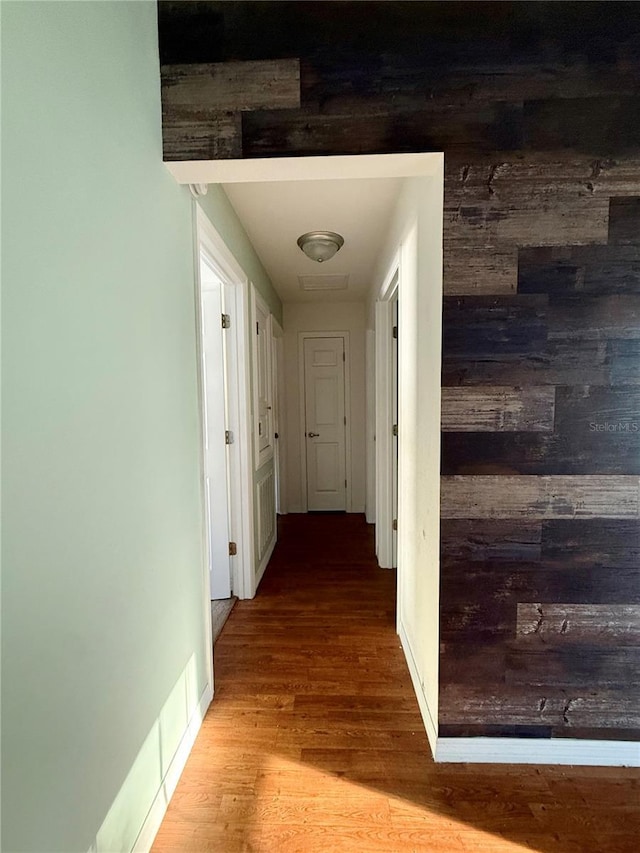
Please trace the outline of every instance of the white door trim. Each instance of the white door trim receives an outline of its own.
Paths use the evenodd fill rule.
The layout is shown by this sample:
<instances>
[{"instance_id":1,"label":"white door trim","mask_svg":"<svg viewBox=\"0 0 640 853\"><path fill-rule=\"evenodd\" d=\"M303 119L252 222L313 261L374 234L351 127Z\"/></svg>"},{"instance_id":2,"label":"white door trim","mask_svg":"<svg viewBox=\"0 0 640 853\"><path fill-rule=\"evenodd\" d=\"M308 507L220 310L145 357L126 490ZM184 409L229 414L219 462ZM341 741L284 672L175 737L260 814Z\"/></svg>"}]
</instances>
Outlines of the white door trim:
<instances>
[{"instance_id":1,"label":"white door trim","mask_svg":"<svg viewBox=\"0 0 640 853\"><path fill-rule=\"evenodd\" d=\"M238 546L238 553L233 562L233 593L240 598L251 598L255 593L254 560L253 498L251 411L251 395L248 351L249 282L248 277L202 209L196 203L196 228L197 290L196 299L198 318L196 333L199 363L201 358L199 253L202 245L224 280L233 285L235 304L232 308L232 321L228 342L232 357L230 366L229 399L230 418L234 425L234 453L230 454L230 479L232 487L230 499L231 535ZM211 627L210 602L210 587L207 568L207 580L204 593L208 609L206 622L210 634ZM203 392L199 378L200 429L203 423ZM204 459L201 458L201 471L204 472Z\"/></svg>"},{"instance_id":2,"label":"white door trim","mask_svg":"<svg viewBox=\"0 0 640 853\"><path fill-rule=\"evenodd\" d=\"M347 420L345 432L345 460L347 485L346 490L346 512L352 512L352 480L351 457L351 420L350 355L349 331L340 331L322 332L318 331L308 332L298 332L299 405L300 444L301 450L300 456L301 484L301 508L304 513L308 512L307 475L307 466L305 428L305 382L304 359L304 339L323 338L343 338L345 358L344 365L345 401L345 412Z\"/></svg>"},{"instance_id":3,"label":"white door trim","mask_svg":"<svg viewBox=\"0 0 640 853\"><path fill-rule=\"evenodd\" d=\"M257 473L274 456L272 380L272 331L271 312L267 304L252 283L251 288L251 329L253 369L253 409L255 422L254 427L254 469ZM259 320L259 312L265 318L264 327L266 342L264 354L266 359L265 370L267 414L265 428L269 442L265 448L260 449L260 436L258 427L260 419L259 411L260 407L259 394L259 373L260 369L258 340L255 333L257 324Z\"/></svg>"},{"instance_id":4,"label":"white door trim","mask_svg":"<svg viewBox=\"0 0 640 853\"><path fill-rule=\"evenodd\" d=\"M375 307L376 399L376 446L375 450L376 462L376 509L375 513L376 535L376 549L379 565L383 568L392 568L394 564L393 553L393 465L392 461L393 443L392 429L393 423L393 407L392 403L393 383L392 349L393 303L399 293L401 270L399 253L394 259L384 280Z\"/></svg>"},{"instance_id":5,"label":"white door trim","mask_svg":"<svg viewBox=\"0 0 640 853\"><path fill-rule=\"evenodd\" d=\"M277 487L276 502L276 514L287 514L286 477L286 442L283 437L286 421L286 390L284 378L284 331L272 313L270 316L272 352L272 387L273 409L274 439L274 464Z\"/></svg>"}]
</instances>

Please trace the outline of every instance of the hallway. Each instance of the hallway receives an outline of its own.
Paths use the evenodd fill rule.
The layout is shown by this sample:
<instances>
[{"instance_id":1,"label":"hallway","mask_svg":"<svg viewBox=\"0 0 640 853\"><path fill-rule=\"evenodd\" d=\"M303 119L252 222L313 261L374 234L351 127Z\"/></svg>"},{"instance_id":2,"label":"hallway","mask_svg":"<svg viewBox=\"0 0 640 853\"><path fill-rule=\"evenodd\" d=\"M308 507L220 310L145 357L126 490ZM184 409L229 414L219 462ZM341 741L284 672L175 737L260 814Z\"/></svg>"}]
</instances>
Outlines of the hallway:
<instances>
[{"instance_id":1,"label":"hallway","mask_svg":"<svg viewBox=\"0 0 640 853\"><path fill-rule=\"evenodd\" d=\"M153 847L154 852L189 851L273 853L443 851L500 851L530 849L541 851L625 853L638 848L639 772L632 769L433 764L395 627L395 572L378 569L374 556L373 531L360 514L289 515L280 519L279 541L255 600L237 602L215 648L215 696Z\"/></svg>"}]
</instances>

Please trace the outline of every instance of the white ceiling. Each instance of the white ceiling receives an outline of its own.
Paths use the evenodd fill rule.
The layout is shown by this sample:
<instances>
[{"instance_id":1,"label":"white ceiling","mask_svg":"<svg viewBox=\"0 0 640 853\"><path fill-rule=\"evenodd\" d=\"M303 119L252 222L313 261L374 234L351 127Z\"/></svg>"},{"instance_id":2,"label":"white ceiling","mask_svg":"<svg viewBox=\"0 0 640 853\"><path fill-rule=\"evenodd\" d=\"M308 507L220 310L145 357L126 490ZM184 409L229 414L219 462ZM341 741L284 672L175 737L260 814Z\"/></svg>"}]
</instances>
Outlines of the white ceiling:
<instances>
[{"instance_id":1,"label":"white ceiling","mask_svg":"<svg viewBox=\"0 0 640 853\"><path fill-rule=\"evenodd\" d=\"M403 182L403 178L379 178L242 183L223 184L223 188L245 228L253 245L283 302L356 301L365 299L379 252ZM297 246L297 238L306 232L319 229L339 232L344 238L345 244L331 260L321 263L310 260ZM309 292L301 289L298 277L309 275L348 275L348 289Z\"/></svg>"}]
</instances>

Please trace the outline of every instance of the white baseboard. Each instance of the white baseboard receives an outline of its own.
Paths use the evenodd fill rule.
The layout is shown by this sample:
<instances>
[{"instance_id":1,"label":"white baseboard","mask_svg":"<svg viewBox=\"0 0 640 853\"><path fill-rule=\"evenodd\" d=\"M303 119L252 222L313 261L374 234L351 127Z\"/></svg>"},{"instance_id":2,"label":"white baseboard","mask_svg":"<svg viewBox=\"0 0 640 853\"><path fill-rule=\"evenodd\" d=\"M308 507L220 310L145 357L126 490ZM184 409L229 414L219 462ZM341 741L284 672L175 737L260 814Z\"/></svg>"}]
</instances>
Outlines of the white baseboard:
<instances>
[{"instance_id":1,"label":"white baseboard","mask_svg":"<svg viewBox=\"0 0 640 853\"><path fill-rule=\"evenodd\" d=\"M273 553L277 541L277 537L275 534L267 547L258 566L256 573L255 589L256 591L263 576L270 559Z\"/></svg>"},{"instance_id":2,"label":"white baseboard","mask_svg":"<svg viewBox=\"0 0 640 853\"><path fill-rule=\"evenodd\" d=\"M405 656L416 696L432 753L435 759L437 740L437 728L426 698L408 637L402 623L398 623L398 633Z\"/></svg>"},{"instance_id":3,"label":"white baseboard","mask_svg":"<svg viewBox=\"0 0 640 853\"><path fill-rule=\"evenodd\" d=\"M640 766L640 742L552 738L548 739L472 737L468 738L438 738L435 753L436 762L502 763L517 764L549 764L595 766L619 766L636 767Z\"/></svg>"},{"instance_id":4,"label":"white baseboard","mask_svg":"<svg viewBox=\"0 0 640 853\"><path fill-rule=\"evenodd\" d=\"M146 853L150 851L163 819L172 796L175 790L205 716L213 697L213 689L211 685L207 685L191 717L145 820L132 849L132 853Z\"/></svg>"}]
</instances>

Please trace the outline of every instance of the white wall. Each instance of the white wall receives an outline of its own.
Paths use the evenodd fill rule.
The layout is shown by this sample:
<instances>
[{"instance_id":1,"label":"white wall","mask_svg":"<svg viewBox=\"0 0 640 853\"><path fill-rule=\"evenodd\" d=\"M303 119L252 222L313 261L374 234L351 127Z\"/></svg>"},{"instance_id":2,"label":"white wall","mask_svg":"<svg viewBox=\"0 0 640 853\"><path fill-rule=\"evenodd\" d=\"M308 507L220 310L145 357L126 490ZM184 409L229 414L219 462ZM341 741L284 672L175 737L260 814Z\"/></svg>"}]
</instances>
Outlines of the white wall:
<instances>
[{"instance_id":1,"label":"white wall","mask_svg":"<svg viewBox=\"0 0 640 853\"><path fill-rule=\"evenodd\" d=\"M285 429L282 434L282 446L286 449L287 482L286 491L287 501L286 512L303 512L304 502L301 485L301 471L303 447L300 417L299 356L299 332L320 332L348 331L350 351L350 410L347 414L348 426L351 430L351 470L347 473L351 483L351 512L364 512L365 500L365 327L365 305L361 302L355 303L285 303L283 311L284 324L285 372L284 382L286 386L287 414Z\"/></svg>"},{"instance_id":2,"label":"white wall","mask_svg":"<svg viewBox=\"0 0 640 853\"><path fill-rule=\"evenodd\" d=\"M367 326L372 329L376 296L398 252L400 261L399 306L399 476L398 543L398 627L427 731L434 753L437 728L439 640L439 517L440 495L440 383L441 361L443 171L436 178L408 178L400 196L384 250L381 254L373 289L367 307Z\"/></svg>"}]
</instances>

